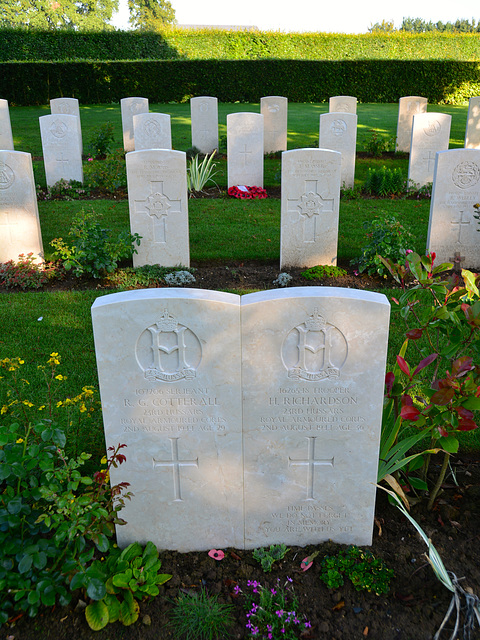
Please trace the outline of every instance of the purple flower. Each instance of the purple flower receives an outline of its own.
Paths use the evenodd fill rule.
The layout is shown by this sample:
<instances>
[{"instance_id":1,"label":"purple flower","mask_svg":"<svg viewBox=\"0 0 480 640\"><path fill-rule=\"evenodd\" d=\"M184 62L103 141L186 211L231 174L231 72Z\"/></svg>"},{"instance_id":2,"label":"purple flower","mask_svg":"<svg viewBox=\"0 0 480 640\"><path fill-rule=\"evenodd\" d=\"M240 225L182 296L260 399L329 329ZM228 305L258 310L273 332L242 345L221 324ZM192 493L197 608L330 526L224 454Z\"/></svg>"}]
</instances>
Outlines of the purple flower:
<instances>
[{"instance_id":1,"label":"purple flower","mask_svg":"<svg viewBox=\"0 0 480 640\"><path fill-rule=\"evenodd\" d=\"M312 624L311 626L311 623L308 621L305 622L305 627L307 628L311 628Z\"/></svg>"},{"instance_id":2,"label":"purple flower","mask_svg":"<svg viewBox=\"0 0 480 640\"><path fill-rule=\"evenodd\" d=\"M283 609L281 609L276 611L276 615L280 618L282 617L284 613Z\"/></svg>"},{"instance_id":3,"label":"purple flower","mask_svg":"<svg viewBox=\"0 0 480 640\"><path fill-rule=\"evenodd\" d=\"M271 588L271 593L274 595L278 594L277 593L277 591L273 588Z\"/></svg>"},{"instance_id":4,"label":"purple flower","mask_svg":"<svg viewBox=\"0 0 480 640\"><path fill-rule=\"evenodd\" d=\"M241 589L239 585L237 585L235 586L233 591L235 595L238 595L241 591Z\"/></svg>"}]
</instances>

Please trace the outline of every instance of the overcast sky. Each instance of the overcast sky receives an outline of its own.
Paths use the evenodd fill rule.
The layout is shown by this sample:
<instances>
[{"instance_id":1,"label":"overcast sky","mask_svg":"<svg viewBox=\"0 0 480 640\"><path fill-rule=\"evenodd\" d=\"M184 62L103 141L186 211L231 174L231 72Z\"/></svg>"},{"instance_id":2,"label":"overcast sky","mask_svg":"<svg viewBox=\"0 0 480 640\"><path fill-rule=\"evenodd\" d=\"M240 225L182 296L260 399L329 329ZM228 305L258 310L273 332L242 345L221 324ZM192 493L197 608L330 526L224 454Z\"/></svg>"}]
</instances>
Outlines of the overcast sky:
<instances>
[{"instance_id":1,"label":"overcast sky","mask_svg":"<svg viewBox=\"0 0 480 640\"><path fill-rule=\"evenodd\" d=\"M178 24L227 25L245 25L256 26L261 30L341 32L339 33L365 33L372 24L383 20L394 21L396 28L400 26L404 17L421 18L426 21L439 22L453 22L459 18L480 20L480 3L476 0L464 0L460 3L441 3L436 0L405 0L393 3L387 3L383 0L351 0L347 3L325 2L321 0L296 0L292 3L278 0L276 2L261 0L184 0L171 0ZM113 22L117 27L128 28L128 17L127 0L120 0L121 10Z\"/></svg>"}]
</instances>

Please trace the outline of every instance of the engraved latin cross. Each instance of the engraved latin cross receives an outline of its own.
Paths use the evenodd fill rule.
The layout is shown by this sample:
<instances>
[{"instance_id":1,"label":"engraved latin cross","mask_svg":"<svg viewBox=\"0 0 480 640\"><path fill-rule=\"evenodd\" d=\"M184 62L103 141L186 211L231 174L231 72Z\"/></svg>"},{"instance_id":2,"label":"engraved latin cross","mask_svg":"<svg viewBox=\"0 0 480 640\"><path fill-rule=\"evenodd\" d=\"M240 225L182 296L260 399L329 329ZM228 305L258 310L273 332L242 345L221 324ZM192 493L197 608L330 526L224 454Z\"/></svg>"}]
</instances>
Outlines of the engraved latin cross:
<instances>
[{"instance_id":1,"label":"engraved latin cross","mask_svg":"<svg viewBox=\"0 0 480 640\"><path fill-rule=\"evenodd\" d=\"M454 225L458 226L458 236L456 241L457 243L461 243L461 242L462 225L467 225L467 227L470 223L470 220L463 220L463 217L464 211L460 211L460 219L451 221L452 229L453 230L457 230L452 228Z\"/></svg>"},{"instance_id":2,"label":"engraved latin cross","mask_svg":"<svg viewBox=\"0 0 480 640\"><path fill-rule=\"evenodd\" d=\"M157 460L153 457L153 467L171 467L173 471L174 501L182 501L180 479L180 467L198 467L198 457L192 460L180 460L178 452L178 442L179 438L169 438L171 442L172 460Z\"/></svg>"},{"instance_id":3,"label":"engraved latin cross","mask_svg":"<svg viewBox=\"0 0 480 640\"><path fill-rule=\"evenodd\" d=\"M315 445L316 437L307 437L308 443L308 453L306 459L293 459L289 456L289 466L307 466L307 500L314 500L314 471L316 466L334 466L334 457L327 459L315 459Z\"/></svg>"},{"instance_id":4,"label":"engraved latin cross","mask_svg":"<svg viewBox=\"0 0 480 640\"><path fill-rule=\"evenodd\" d=\"M163 181L150 181L150 195L144 200L135 200L135 213L145 213L152 218L154 229L154 242L163 243L167 242L167 216L171 213L181 213L181 200L171 200L164 194L163 187Z\"/></svg>"},{"instance_id":5,"label":"engraved latin cross","mask_svg":"<svg viewBox=\"0 0 480 640\"><path fill-rule=\"evenodd\" d=\"M318 233L317 226L317 217L322 213L333 213L334 198L324 198L318 194L318 180L304 180L305 187L304 194L298 199L287 199L287 212L292 213L297 212L303 219L303 232L304 242L316 242Z\"/></svg>"}]
</instances>

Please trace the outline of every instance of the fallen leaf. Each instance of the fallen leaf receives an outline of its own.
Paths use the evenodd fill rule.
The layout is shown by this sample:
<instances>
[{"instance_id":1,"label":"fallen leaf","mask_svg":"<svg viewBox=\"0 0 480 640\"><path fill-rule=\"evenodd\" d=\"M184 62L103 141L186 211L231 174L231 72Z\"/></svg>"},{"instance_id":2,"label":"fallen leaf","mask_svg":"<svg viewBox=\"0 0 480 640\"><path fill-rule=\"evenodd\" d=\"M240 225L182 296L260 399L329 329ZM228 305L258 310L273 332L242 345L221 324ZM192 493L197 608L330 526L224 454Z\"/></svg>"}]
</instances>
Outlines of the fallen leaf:
<instances>
[{"instance_id":1,"label":"fallen leaf","mask_svg":"<svg viewBox=\"0 0 480 640\"><path fill-rule=\"evenodd\" d=\"M363 631L363 635L364 637L368 636L369 630L368 626L367 625Z\"/></svg>"},{"instance_id":2,"label":"fallen leaf","mask_svg":"<svg viewBox=\"0 0 480 640\"><path fill-rule=\"evenodd\" d=\"M340 600L332 609L333 611L337 610L341 610L345 605L345 604L344 600Z\"/></svg>"}]
</instances>

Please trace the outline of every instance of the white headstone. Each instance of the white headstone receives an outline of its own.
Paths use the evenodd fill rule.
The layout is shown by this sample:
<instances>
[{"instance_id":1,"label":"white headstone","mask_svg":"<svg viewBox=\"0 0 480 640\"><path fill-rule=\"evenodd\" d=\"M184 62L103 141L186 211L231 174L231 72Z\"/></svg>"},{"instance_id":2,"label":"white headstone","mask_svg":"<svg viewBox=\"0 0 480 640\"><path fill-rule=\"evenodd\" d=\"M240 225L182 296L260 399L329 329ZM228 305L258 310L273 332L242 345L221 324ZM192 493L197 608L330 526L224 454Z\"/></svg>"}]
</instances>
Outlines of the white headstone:
<instances>
[{"instance_id":1,"label":"white headstone","mask_svg":"<svg viewBox=\"0 0 480 640\"><path fill-rule=\"evenodd\" d=\"M135 151L146 149L172 149L170 115L159 113L141 113L133 116L134 140Z\"/></svg>"},{"instance_id":2,"label":"white headstone","mask_svg":"<svg viewBox=\"0 0 480 640\"><path fill-rule=\"evenodd\" d=\"M130 152L126 156L126 163L131 233L138 233L142 238L141 243L133 257L134 267L149 264L159 264L163 266L189 266L189 237L186 170L186 153L179 151L153 149Z\"/></svg>"},{"instance_id":3,"label":"white headstone","mask_svg":"<svg viewBox=\"0 0 480 640\"><path fill-rule=\"evenodd\" d=\"M447 114L435 113L425 113L412 116L413 120L411 142L409 159L408 180L410 188L421 187L433 181L433 176L436 152L448 150L450 133L451 120L451 116Z\"/></svg>"},{"instance_id":4,"label":"white headstone","mask_svg":"<svg viewBox=\"0 0 480 640\"><path fill-rule=\"evenodd\" d=\"M203 96L199 97L190 98L192 146L197 147L202 154L209 154L215 150L218 150L219 145L218 126L218 100L214 97Z\"/></svg>"},{"instance_id":5,"label":"white headstone","mask_svg":"<svg viewBox=\"0 0 480 640\"><path fill-rule=\"evenodd\" d=\"M341 156L339 152L323 149L299 149L282 153L281 202L281 250L280 267L310 267L318 265L336 265L337 251L341 169Z\"/></svg>"},{"instance_id":6,"label":"white headstone","mask_svg":"<svg viewBox=\"0 0 480 640\"><path fill-rule=\"evenodd\" d=\"M227 115L227 155L228 177L228 188L241 185L263 187L264 153L263 130L264 132L263 115L245 112L240 112Z\"/></svg>"},{"instance_id":7,"label":"white headstone","mask_svg":"<svg viewBox=\"0 0 480 640\"><path fill-rule=\"evenodd\" d=\"M480 149L480 96L469 98L469 103L465 139L465 148Z\"/></svg>"},{"instance_id":8,"label":"white headstone","mask_svg":"<svg viewBox=\"0 0 480 640\"><path fill-rule=\"evenodd\" d=\"M33 253L36 260L43 262L43 246L38 211L31 154L17 151L0 150L0 262L17 261L20 254Z\"/></svg>"},{"instance_id":9,"label":"white headstone","mask_svg":"<svg viewBox=\"0 0 480 640\"><path fill-rule=\"evenodd\" d=\"M133 116L142 113L148 113L149 109L149 102L147 98L137 97L127 97L120 100L124 148L125 152L135 151L133 123Z\"/></svg>"},{"instance_id":10,"label":"white headstone","mask_svg":"<svg viewBox=\"0 0 480 640\"><path fill-rule=\"evenodd\" d=\"M437 153L433 183L427 244L427 252L436 252L436 263L451 262L462 268L480 268L480 227L474 216L475 211L473 205L480 202L480 149L455 149Z\"/></svg>"},{"instance_id":11,"label":"white headstone","mask_svg":"<svg viewBox=\"0 0 480 640\"><path fill-rule=\"evenodd\" d=\"M47 186L51 186L62 179L69 181L74 180L83 183L82 153L79 118L73 115L53 114L44 116L39 118Z\"/></svg>"},{"instance_id":12,"label":"white headstone","mask_svg":"<svg viewBox=\"0 0 480 640\"><path fill-rule=\"evenodd\" d=\"M243 498L240 314L239 295L191 289L151 289L106 295L97 299L91 309L107 448L125 444L126 463L110 471L112 484L129 481L133 496L121 513L127 524L116 528L118 544L122 547L136 541L143 543L152 540L158 548L188 551L230 547L243 548Z\"/></svg>"},{"instance_id":13,"label":"white headstone","mask_svg":"<svg viewBox=\"0 0 480 640\"><path fill-rule=\"evenodd\" d=\"M13 138L11 125L9 113L8 101L4 99L0 99L0 150L13 150L14 148Z\"/></svg>"},{"instance_id":14,"label":"white headstone","mask_svg":"<svg viewBox=\"0 0 480 640\"><path fill-rule=\"evenodd\" d=\"M414 115L427 112L427 98L416 96L407 96L399 98L399 105L396 142L396 152L409 152L410 148L413 118Z\"/></svg>"},{"instance_id":15,"label":"white headstone","mask_svg":"<svg viewBox=\"0 0 480 640\"><path fill-rule=\"evenodd\" d=\"M384 294L347 289L316 287L302 287L249 294L242 297L242 324L245 498L245 547L254 548L281 543L297 545L316 544L330 539L336 542L363 545L371 544L372 538L390 306Z\"/></svg>"},{"instance_id":16,"label":"white headstone","mask_svg":"<svg viewBox=\"0 0 480 640\"><path fill-rule=\"evenodd\" d=\"M357 114L357 98L350 96L334 96L329 98L329 112L339 112Z\"/></svg>"},{"instance_id":17,"label":"white headstone","mask_svg":"<svg viewBox=\"0 0 480 640\"><path fill-rule=\"evenodd\" d=\"M319 148L335 150L342 154L341 162L342 166L341 175L341 186L347 188L354 188L355 161L357 129L357 116L354 114L337 112L321 114L320 119Z\"/></svg>"},{"instance_id":18,"label":"white headstone","mask_svg":"<svg viewBox=\"0 0 480 640\"><path fill-rule=\"evenodd\" d=\"M57 98L50 100L50 105L51 113L54 114L73 115L78 117L79 127L79 133L80 137L81 147L83 149L80 114L79 103L78 99L74 98Z\"/></svg>"},{"instance_id":19,"label":"white headstone","mask_svg":"<svg viewBox=\"0 0 480 640\"><path fill-rule=\"evenodd\" d=\"M280 151L285 151L287 148L287 130L288 108L288 98L279 96L262 97L260 103L261 113L264 117L264 153L270 153Z\"/></svg>"}]
</instances>

